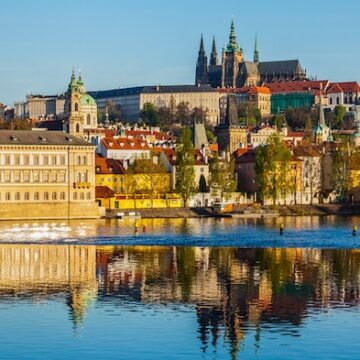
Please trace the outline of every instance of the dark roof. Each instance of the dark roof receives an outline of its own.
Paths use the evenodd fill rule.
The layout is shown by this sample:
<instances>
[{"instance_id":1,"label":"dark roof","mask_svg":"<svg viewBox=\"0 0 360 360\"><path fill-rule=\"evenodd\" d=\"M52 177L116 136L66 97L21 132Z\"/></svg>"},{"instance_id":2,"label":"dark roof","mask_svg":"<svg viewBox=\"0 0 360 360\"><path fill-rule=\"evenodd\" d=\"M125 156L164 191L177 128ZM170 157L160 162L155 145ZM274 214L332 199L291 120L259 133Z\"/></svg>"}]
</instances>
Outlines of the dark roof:
<instances>
[{"instance_id":1,"label":"dark roof","mask_svg":"<svg viewBox=\"0 0 360 360\"><path fill-rule=\"evenodd\" d=\"M0 130L0 145L62 145L85 146L95 146L80 138L71 135L64 132L57 131L35 130Z\"/></svg>"},{"instance_id":2,"label":"dark roof","mask_svg":"<svg viewBox=\"0 0 360 360\"><path fill-rule=\"evenodd\" d=\"M255 62L245 61L241 64L241 71L245 72L248 75L258 75L259 71L258 69L258 65Z\"/></svg>"},{"instance_id":3,"label":"dark roof","mask_svg":"<svg viewBox=\"0 0 360 360\"><path fill-rule=\"evenodd\" d=\"M63 121L61 120L49 120L39 123L36 127L38 128L47 129L51 131L63 131Z\"/></svg>"},{"instance_id":4,"label":"dark roof","mask_svg":"<svg viewBox=\"0 0 360 360\"><path fill-rule=\"evenodd\" d=\"M282 61L278 61L260 62L259 65L259 71L262 75L269 74L269 75L273 73L278 74L279 74L305 73L301 66L299 62L299 60L284 60Z\"/></svg>"},{"instance_id":5,"label":"dark roof","mask_svg":"<svg viewBox=\"0 0 360 360\"><path fill-rule=\"evenodd\" d=\"M108 98L129 95L149 94L156 93L177 93L181 92L185 93L192 92L190 93L213 92L217 91L208 85L199 85L201 86L193 85L171 85L163 86L159 86L146 86L127 88L109 90L99 91L90 91L87 93L95 99Z\"/></svg>"}]
</instances>

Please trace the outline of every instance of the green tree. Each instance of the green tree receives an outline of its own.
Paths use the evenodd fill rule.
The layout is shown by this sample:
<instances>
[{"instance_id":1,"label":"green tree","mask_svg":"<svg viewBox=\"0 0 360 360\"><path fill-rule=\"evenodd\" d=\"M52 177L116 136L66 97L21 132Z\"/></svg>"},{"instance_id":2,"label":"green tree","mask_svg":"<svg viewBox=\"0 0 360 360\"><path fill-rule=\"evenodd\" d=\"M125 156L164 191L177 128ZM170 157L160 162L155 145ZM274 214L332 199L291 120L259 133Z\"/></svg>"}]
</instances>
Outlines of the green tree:
<instances>
[{"instance_id":1,"label":"green tree","mask_svg":"<svg viewBox=\"0 0 360 360\"><path fill-rule=\"evenodd\" d=\"M283 115L277 114L273 116L272 121L278 131L280 131L282 128L284 123L284 119Z\"/></svg>"},{"instance_id":2,"label":"green tree","mask_svg":"<svg viewBox=\"0 0 360 360\"><path fill-rule=\"evenodd\" d=\"M207 192L207 185L206 180L204 176L205 175L201 175L199 181L199 192L203 193Z\"/></svg>"},{"instance_id":3,"label":"green tree","mask_svg":"<svg viewBox=\"0 0 360 360\"><path fill-rule=\"evenodd\" d=\"M275 206L277 200L280 196L284 197L293 191L293 184L291 176L291 158L292 156L290 151L277 134L275 134L269 137L267 145L257 148L255 168L256 178L256 182L259 188L260 196L263 202L266 197L271 197Z\"/></svg>"},{"instance_id":4,"label":"green tree","mask_svg":"<svg viewBox=\"0 0 360 360\"><path fill-rule=\"evenodd\" d=\"M253 125L260 124L262 118L260 110L256 107L254 103L247 101L245 102L241 102L238 106L238 112L239 122L244 125Z\"/></svg>"},{"instance_id":5,"label":"green tree","mask_svg":"<svg viewBox=\"0 0 360 360\"><path fill-rule=\"evenodd\" d=\"M207 111L200 107L194 107L191 112L190 117L191 123L193 123L195 119L196 120L199 122L204 123L206 122Z\"/></svg>"},{"instance_id":6,"label":"green tree","mask_svg":"<svg viewBox=\"0 0 360 360\"><path fill-rule=\"evenodd\" d=\"M346 114L346 108L342 105L337 105L334 109L334 116L335 114L334 122L332 125L333 127L337 129L341 129L344 118Z\"/></svg>"},{"instance_id":7,"label":"green tree","mask_svg":"<svg viewBox=\"0 0 360 360\"><path fill-rule=\"evenodd\" d=\"M191 113L190 111L188 102L180 102L176 107L176 115L175 113L176 121L177 123L183 125L183 126L187 126L191 125Z\"/></svg>"},{"instance_id":8,"label":"green tree","mask_svg":"<svg viewBox=\"0 0 360 360\"><path fill-rule=\"evenodd\" d=\"M159 126L160 124L160 120L158 112L154 104L150 103L145 103L140 113L140 117L146 125L151 126Z\"/></svg>"},{"instance_id":9,"label":"green tree","mask_svg":"<svg viewBox=\"0 0 360 360\"><path fill-rule=\"evenodd\" d=\"M221 202L223 202L223 198L228 199L230 195L230 193L236 190L236 185L234 167L234 161L233 157L230 161L219 159L217 152L210 163L210 185L212 193L214 197L219 197Z\"/></svg>"},{"instance_id":10,"label":"green tree","mask_svg":"<svg viewBox=\"0 0 360 360\"><path fill-rule=\"evenodd\" d=\"M141 186L142 184L138 183L136 187L137 191L149 193L151 198L151 208L153 208L153 200L154 194L156 189L155 188L158 180L161 180L161 174L168 173L165 167L159 164L154 163L152 160L142 159L137 159L134 164L135 165L130 166L128 172L135 174L142 174L143 178L143 189Z\"/></svg>"},{"instance_id":11,"label":"green tree","mask_svg":"<svg viewBox=\"0 0 360 360\"><path fill-rule=\"evenodd\" d=\"M184 206L186 208L189 198L196 192L195 183L195 174L194 165L195 161L194 156L194 148L192 142L192 133L190 128L184 127L181 131L180 139L176 149L176 190L181 196L183 200Z\"/></svg>"},{"instance_id":12,"label":"green tree","mask_svg":"<svg viewBox=\"0 0 360 360\"><path fill-rule=\"evenodd\" d=\"M212 131L208 129L207 128L206 133L207 137L209 141L209 142L213 144L217 142L217 138L213 131Z\"/></svg>"},{"instance_id":13,"label":"green tree","mask_svg":"<svg viewBox=\"0 0 360 360\"><path fill-rule=\"evenodd\" d=\"M332 173L334 182L335 190L337 194L340 201L344 201L346 198L351 186L351 159L350 150L344 143L335 150L333 154Z\"/></svg>"}]
</instances>

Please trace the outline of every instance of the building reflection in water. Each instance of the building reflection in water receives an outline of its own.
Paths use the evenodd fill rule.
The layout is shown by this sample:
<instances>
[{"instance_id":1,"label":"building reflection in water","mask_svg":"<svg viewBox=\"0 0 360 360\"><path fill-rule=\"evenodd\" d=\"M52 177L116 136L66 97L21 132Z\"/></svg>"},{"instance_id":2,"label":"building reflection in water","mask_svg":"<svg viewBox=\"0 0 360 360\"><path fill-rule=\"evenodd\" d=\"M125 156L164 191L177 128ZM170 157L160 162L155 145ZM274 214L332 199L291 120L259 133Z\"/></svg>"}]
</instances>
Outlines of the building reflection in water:
<instances>
[{"instance_id":1,"label":"building reflection in water","mask_svg":"<svg viewBox=\"0 0 360 360\"><path fill-rule=\"evenodd\" d=\"M3 301L16 297L15 299L52 300L53 296L62 299L69 307L69 312L75 327L83 323L88 306L95 302L100 306L103 302L120 307L126 302L150 305L156 303L181 304L195 308L199 338L204 352L215 350L221 337L229 344L232 358L236 358L247 332L254 334L257 347L261 344L261 327L278 324L288 324L294 332L307 316L339 304L349 306L358 306L360 298L360 252L353 250L205 248L193 247L104 246L44 245L0 245L0 295Z\"/></svg>"}]
</instances>

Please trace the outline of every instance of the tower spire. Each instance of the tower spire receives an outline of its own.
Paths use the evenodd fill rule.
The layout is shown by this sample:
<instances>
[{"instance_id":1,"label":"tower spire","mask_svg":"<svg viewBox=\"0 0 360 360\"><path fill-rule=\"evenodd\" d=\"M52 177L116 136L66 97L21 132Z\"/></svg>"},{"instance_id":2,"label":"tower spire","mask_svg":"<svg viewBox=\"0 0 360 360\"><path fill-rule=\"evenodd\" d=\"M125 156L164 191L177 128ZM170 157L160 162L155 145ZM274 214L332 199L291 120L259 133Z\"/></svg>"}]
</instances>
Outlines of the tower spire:
<instances>
[{"instance_id":1,"label":"tower spire","mask_svg":"<svg viewBox=\"0 0 360 360\"><path fill-rule=\"evenodd\" d=\"M254 55L254 61L255 63L259 63L259 57L258 44L258 40L257 35L256 33L255 40Z\"/></svg>"},{"instance_id":2,"label":"tower spire","mask_svg":"<svg viewBox=\"0 0 360 360\"><path fill-rule=\"evenodd\" d=\"M218 65L218 56L216 48L215 37L214 35L212 45L212 50L210 58L210 64L211 66Z\"/></svg>"},{"instance_id":3,"label":"tower spire","mask_svg":"<svg viewBox=\"0 0 360 360\"><path fill-rule=\"evenodd\" d=\"M232 18L231 24L229 38L229 43L227 47L227 51L231 52L241 50L238 45L234 22Z\"/></svg>"},{"instance_id":4,"label":"tower spire","mask_svg":"<svg viewBox=\"0 0 360 360\"><path fill-rule=\"evenodd\" d=\"M199 54L201 53L205 53L204 44L203 38L203 34L201 32L201 38L200 45Z\"/></svg>"},{"instance_id":5,"label":"tower spire","mask_svg":"<svg viewBox=\"0 0 360 360\"><path fill-rule=\"evenodd\" d=\"M208 84L208 59L206 54L204 45L203 34L201 34L200 46L197 59L196 68L195 81L195 85L199 85Z\"/></svg>"}]
</instances>

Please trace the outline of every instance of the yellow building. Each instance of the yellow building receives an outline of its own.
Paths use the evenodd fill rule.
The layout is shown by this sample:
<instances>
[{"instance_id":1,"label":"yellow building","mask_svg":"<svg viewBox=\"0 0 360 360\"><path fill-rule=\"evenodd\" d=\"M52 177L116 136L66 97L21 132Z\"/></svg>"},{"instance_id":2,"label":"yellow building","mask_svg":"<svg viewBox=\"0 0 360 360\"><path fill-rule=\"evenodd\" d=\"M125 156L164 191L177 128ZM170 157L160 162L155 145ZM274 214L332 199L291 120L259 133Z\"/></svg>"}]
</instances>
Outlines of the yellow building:
<instances>
[{"instance_id":1,"label":"yellow building","mask_svg":"<svg viewBox=\"0 0 360 360\"><path fill-rule=\"evenodd\" d=\"M181 207L181 201L177 195L171 193L171 173L165 172L140 172L124 168L120 160L108 159L96 156L96 173L97 199L102 206L109 208L129 209L134 208L150 208ZM144 164L139 166L139 168L146 167L144 159Z\"/></svg>"},{"instance_id":2,"label":"yellow building","mask_svg":"<svg viewBox=\"0 0 360 360\"><path fill-rule=\"evenodd\" d=\"M0 219L4 220L25 219L54 219L77 218L95 218L99 216L99 210L95 200L95 173L94 169L95 147L83 140L63 132L39 130L0 130Z\"/></svg>"}]
</instances>

